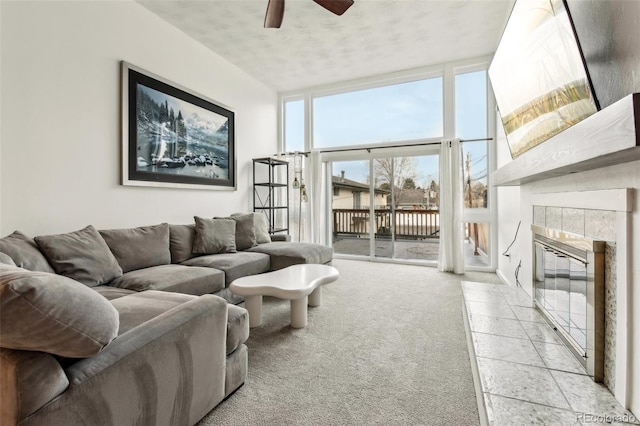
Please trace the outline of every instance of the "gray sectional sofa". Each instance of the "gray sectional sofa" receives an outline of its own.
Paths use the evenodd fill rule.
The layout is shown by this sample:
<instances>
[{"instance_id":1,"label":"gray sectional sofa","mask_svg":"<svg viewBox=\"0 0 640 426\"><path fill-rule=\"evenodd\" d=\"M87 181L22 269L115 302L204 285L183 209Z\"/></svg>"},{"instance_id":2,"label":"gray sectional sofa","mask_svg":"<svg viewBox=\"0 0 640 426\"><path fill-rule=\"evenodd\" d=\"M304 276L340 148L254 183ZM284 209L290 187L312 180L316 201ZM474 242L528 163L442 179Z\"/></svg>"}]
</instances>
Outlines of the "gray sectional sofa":
<instances>
[{"instance_id":1,"label":"gray sectional sofa","mask_svg":"<svg viewBox=\"0 0 640 426\"><path fill-rule=\"evenodd\" d=\"M5 425L90 425L192 425L244 383L247 372L248 315L245 309L226 301L233 299L227 287L236 278L282 268L297 263L330 263L333 255L331 248L320 245L271 240L261 215L239 214L229 218L197 218L192 225L158 225L127 229L97 230L90 226L75 232L31 238L17 231L0 240L0 424Z\"/></svg>"}]
</instances>

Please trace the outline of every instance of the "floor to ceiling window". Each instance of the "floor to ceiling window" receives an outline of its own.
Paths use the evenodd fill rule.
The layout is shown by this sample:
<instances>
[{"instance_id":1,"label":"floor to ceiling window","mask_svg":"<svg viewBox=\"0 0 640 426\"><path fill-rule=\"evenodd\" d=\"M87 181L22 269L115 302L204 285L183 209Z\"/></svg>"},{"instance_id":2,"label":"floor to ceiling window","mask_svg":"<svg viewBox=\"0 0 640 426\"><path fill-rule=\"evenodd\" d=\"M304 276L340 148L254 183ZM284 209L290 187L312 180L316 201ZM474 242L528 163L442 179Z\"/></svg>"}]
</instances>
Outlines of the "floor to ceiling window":
<instances>
[{"instance_id":1,"label":"floor to ceiling window","mask_svg":"<svg viewBox=\"0 0 640 426\"><path fill-rule=\"evenodd\" d=\"M456 137L463 139L465 212L466 262L468 266L491 267L491 217L492 192L489 186L492 146L485 140L491 133L488 116L486 61L471 68L467 62L463 66L445 65L418 73L389 77L379 81L368 79L358 82L282 95L282 152L320 150L322 162L328 163L332 177L327 186L327 236L337 255L362 256L377 259L433 263L438 258L439 218L439 193L448 189L439 186L438 154L440 141Z\"/></svg>"},{"instance_id":2,"label":"floor to ceiling window","mask_svg":"<svg viewBox=\"0 0 640 426\"><path fill-rule=\"evenodd\" d=\"M284 130L283 132L285 144L287 151L293 152L298 151L300 152L305 151L305 126L304 111L305 105L303 99L293 99L284 103L283 107L284 111L283 118L284 116Z\"/></svg>"},{"instance_id":3,"label":"floor to ceiling window","mask_svg":"<svg viewBox=\"0 0 640 426\"><path fill-rule=\"evenodd\" d=\"M490 189L488 185L489 163L489 143L485 140L474 140L487 138L488 134L487 105L487 73L485 69L463 72L455 74L455 136L467 141L462 143L463 155L464 204L465 214L465 265L486 266L491 266L490 233L491 216L489 206Z\"/></svg>"},{"instance_id":4,"label":"floor to ceiling window","mask_svg":"<svg viewBox=\"0 0 640 426\"><path fill-rule=\"evenodd\" d=\"M353 145L391 143L402 141L418 140L443 136L443 78L439 76L390 85L321 96L313 97L313 148L327 148L348 147Z\"/></svg>"}]
</instances>

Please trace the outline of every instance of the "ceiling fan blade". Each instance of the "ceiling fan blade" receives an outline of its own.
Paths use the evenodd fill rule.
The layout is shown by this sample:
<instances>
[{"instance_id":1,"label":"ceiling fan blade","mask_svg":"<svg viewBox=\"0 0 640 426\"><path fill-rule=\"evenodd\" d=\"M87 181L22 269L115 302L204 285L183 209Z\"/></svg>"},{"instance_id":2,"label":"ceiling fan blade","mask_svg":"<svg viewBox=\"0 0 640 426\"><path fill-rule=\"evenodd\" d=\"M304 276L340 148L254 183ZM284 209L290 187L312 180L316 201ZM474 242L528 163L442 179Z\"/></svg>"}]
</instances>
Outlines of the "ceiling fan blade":
<instances>
[{"instance_id":1,"label":"ceiling fan blade","mask_svg":"<svg viewBox=\"0 0 640 426\"><path fill-rule=\"evenodd\" d=\"M284 10L284 0L269 0L266 12L264 24L264 28L280 28L283 20Z\"/></svg>"},{"instance_id":2,"label":"ceiling fan blade","mask_svg":"<svg viewBox=\"0 0 640 426\"><path fill-rule=\"evenodd\" d=\"M341 15L350 7L354 4L354 0L313 0L318 4L324 8L337 15Z\"/></svg>"}]
</instances>

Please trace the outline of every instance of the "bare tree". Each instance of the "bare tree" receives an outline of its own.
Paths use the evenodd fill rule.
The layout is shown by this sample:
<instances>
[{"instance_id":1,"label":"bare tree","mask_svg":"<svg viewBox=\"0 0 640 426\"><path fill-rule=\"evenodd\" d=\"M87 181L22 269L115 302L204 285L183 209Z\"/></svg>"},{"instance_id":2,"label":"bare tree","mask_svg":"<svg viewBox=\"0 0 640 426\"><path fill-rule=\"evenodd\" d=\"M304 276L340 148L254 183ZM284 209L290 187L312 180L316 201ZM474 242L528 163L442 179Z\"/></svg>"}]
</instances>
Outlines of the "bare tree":
<instances>
[{"instance_id":1,"label":"bare tree","mask_svg":"<svg viewBox=\"0 0 640 426\"><path fill-rule=\"evenodd\" d=\"M485 184L479 181L472 180L470 184L471 188L471 196L469 196L469 184L465 182L464 193L465 207L482 208L487 206L487 189Z\"/></svg>"},{"instance_id":2,"label":"bare tree","mask_svg":"<svg viewBox=\"0 0 640 426\"><path fill-rule=\"evenodd\" d=\"M397 157L393 158L374 159L375 187L390 190L393 186L395 197L395 206L397 207L405 201L406 196L410 190L408 187L415 186L415 182L418 178L419 174L417 170L416 161L414 157Z\"/></svg>"},{"instance_id":3,"label":"bare tree","mask_svg":"<svg viewBox=\"0 0 640 426\"><path fill-rule=\"evenodd\" d=\"M437 209L439 208L439 185L436 181L432 179L429 184L424 184L427 192L427 208L430 209L434 208Z\"/></svg>"}]
</instances>

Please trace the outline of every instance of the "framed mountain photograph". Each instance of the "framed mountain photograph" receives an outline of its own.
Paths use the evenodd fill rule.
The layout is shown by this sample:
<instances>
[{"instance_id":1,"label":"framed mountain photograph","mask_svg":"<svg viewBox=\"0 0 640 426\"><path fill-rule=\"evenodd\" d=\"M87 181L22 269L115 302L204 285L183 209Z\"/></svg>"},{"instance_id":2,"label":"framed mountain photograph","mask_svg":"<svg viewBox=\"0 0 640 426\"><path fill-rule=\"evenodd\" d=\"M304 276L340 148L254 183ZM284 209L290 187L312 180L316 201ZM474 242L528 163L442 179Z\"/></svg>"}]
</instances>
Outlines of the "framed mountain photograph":
<instances>
[{"instance_id":1,"label":"framed mountain photograph","mask_svg":"<svg viewBox=\"0 0 640 426\"><path fill-rule=\"evenodd\" d=\"M149 73L123 61L122 66L122 185L235 190L236 184L234 129L234 112L189 90Z\"/></svg>"}]
</instances>

